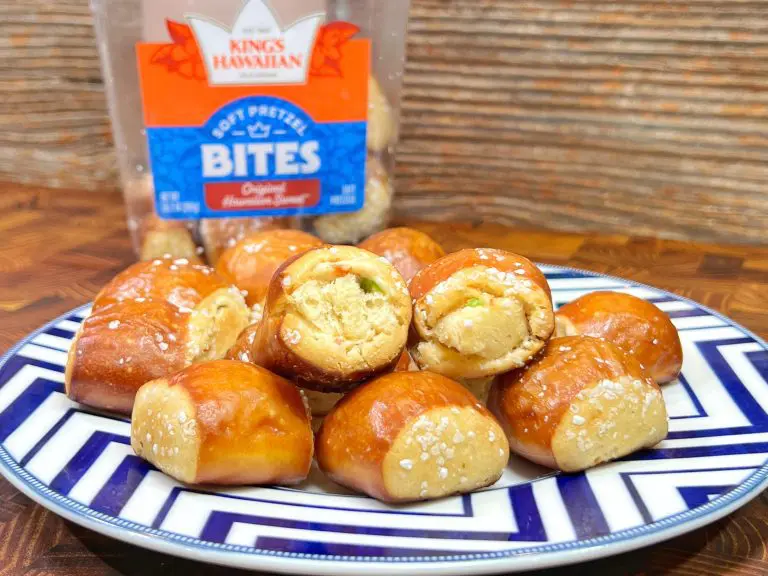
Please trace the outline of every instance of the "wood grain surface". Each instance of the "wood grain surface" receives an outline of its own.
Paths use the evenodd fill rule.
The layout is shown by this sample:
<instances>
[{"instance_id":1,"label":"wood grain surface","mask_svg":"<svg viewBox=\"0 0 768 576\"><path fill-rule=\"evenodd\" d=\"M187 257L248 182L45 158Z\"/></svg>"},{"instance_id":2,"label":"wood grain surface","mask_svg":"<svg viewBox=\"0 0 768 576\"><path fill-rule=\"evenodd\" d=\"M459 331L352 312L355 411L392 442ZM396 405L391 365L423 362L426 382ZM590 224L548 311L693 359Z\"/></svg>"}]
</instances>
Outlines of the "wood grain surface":
<instances>
[{"instance_id":1,"label":"wood grain surface","mask_svg":"<svg viewBox=\"0 0 768 576\"><path fill-rule=\"evenodd\" d=\"M21 337L54 317L90 300L101 286L133 260L120 196L115 192L64 191L0 184L0 354ZM442 224L410 222L436 238L449 251L468 246L488 246L517 251L539 262L574 266L634 279L695 299L732 317L764 338L768 338L768 248L691 243L621 235L588 235L516 229L478 221L474 224ZM220 569L142 550L97 534L60 519L16 491L4 480L0 480L0 576L35 575L72 576L236 574L234 570ZM730 517L692 533L643 550L595 562L543 572L546 576L585 576L593 574L641 576L656 574L683 576L721 575L736 576L758 576L768 574L768 493L764 493Z\"/></svg>"},{"instance_id":2,"label":"wood grain surface","mask_svg":"<svg viewBox=\"0 0 768 576\"><path fill-rule=\"evenodd\" d=\"M412 0L397 174L398 214L430 219L483 220L563 230L653 235L676 239L768 244L768 0ZM0 0L0 176L17 181L97 189L116 186L115 165L88 0Z\"/></svg>"}]
</instances>

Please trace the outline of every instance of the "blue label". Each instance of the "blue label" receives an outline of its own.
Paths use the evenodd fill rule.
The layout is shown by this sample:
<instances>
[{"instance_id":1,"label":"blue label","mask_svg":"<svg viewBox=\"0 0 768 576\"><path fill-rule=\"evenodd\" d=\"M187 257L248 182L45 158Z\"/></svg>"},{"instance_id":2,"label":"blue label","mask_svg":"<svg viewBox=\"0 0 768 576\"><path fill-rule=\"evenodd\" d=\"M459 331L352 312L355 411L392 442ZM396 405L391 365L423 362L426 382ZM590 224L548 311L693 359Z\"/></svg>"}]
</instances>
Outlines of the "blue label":
<instances>
[{"instance_id":1,"label":"blue label","mask_svg":"<svg viewBox=\"0 0 768 576\"><path fill-rule=\"evenodd\" d=\"M153 174L158 216L168 219L189 219L240 216L269 216L310 215L356 211L362 209L364 198L366 149L366 122L316 123L302 110L290 102L275 97L255 96L237 100L221 108L202 127L156 127L147 129L150 162Z\"/></svg>"}]
</instances>

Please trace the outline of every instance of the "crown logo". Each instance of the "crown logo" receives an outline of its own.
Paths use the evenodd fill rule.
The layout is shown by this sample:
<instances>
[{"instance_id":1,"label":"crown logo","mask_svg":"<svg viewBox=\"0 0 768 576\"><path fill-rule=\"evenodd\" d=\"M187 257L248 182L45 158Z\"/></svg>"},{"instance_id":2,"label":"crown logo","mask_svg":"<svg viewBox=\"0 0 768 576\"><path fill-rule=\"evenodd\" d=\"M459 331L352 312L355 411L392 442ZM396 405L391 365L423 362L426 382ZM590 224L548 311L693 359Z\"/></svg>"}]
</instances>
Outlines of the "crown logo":
<instances>
[{"instance_id":1,"label":"crown logo","mask_svg":"<svg viewBox=\"0 0 768 576\"><path fill-rule=\"evenodd\" d=\"M300 19L283 29L265 0L248 0L238 15L231 29L198 15L187 15L186 18L192 28L206 67L208 81L210 85L257 84L305 84L317 31L324 18L324 13L315 13Z\"/></svg>"},{"instance_id":2,"label":"crown logo","mask_svg":"<svg viewBox=\"0 0 768 576\"><path fill-rule=\"evenodd\" d=\"M264 124L258 121L254 124L247 126L247 130L250 138L255 139L262 139L269 138L271 130L271 126Z\"/></svg>"}]
</instances>

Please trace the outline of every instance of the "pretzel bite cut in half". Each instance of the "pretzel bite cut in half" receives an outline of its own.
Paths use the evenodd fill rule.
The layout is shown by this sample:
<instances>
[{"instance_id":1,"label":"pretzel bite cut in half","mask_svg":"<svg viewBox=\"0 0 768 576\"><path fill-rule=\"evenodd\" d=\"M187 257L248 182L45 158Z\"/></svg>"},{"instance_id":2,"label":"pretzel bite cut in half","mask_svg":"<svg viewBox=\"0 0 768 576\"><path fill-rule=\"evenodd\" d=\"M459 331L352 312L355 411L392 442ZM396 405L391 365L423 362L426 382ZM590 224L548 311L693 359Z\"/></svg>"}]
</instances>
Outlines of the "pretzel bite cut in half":
<instances>
[{"instance_id":1,"label":"pretzel bite cut in half","mask_svg":"<svg viewBox=\"0 0 768 576\"><path fill-rule=\"evenodd\" d=\"M135 452L167 474L181 481L194 484L293 484L305 479L311 465L313 450L313 436L308 415L298 389L288 381L260 367L229 360L221 360L197 364L167 377L147 382L138 392L132 413L131 444Z\"/></svg>"},{"instance_id":2,"label":"pretzel bite cut in half","mask_svg":"<svg viewBox=\"0 0 768 576\"><path fill-rule=\"evenodd\" d=\"M395 372L377 378L352 391L326 416L316 439L317 460L320 467L335 482L387 502L401 502L427 499L468 492L493 484L501 475L509 458L509 447L502 428L470 392L452 380L431 372Z\"/></svg>"},{"instance_id":3,"label":"pretzel bite cut in half","mask_svg":"<svg viewBox=\"0 0 768 576\"><path fill-rule=\"evenodd\" d=\"M490 249L467 249L445 256L419 272L410 282L410 290L414 303L414 329L409 346L412 357L422 369L434 371L453 378L475 379L495 375L523 365L542 347L553 331L554 317L549 287L542 273L527 259L505 251Z\"/></svg>"},{"instance_id":4,"label":"pretzel bite cut in half","mask_svg":"<svg viewBox=\"0 0 768 576\"><path fill-rule=\"evenodd\" d=\"M496 415L506 432L512 451L536 463L568 472L580 471L621 457L645 447L652 447L665 438L668 430L666 407L659 387L640 366L636 360L608 341L584 336L553 338L544 350L526 367L501 376L491 388L487 407Z\"/></svg>"},{"instance_id":5,"label":"pretzel bite cut in half","mask_svg":"<svg viewBox=\"0 0 768 576\"><path fill-rule=\"evenodd\" d=\"M337 392L352 387L364 379L389 370L397 363L404 349L411 318L411 303L404 280L389 262L365 250L348 246L330 246L310 250L283 265L272 278L263 316L252 350L253 361L290 378L300 379L324 392Z\"/></svg>"},{"instance_id":6,"label":"pretzel bite cut in half","mask_svg":"<svg viewBox=\"0 0 768 576\"><path fill-rule=\"evenodd\" d=\"M558 336L582 335L605 338L636 358L648 371L652 378L659 383L666 383L676 379L681 370L683 359L681 342L677 330L668 316L654 304L629 294L606 291L597 291L585 295L561 307L556 314L556 331Z\"/></svg>"},{"instance_id":7,"label":"pretzel bite cut in half","mask_svg":"<svg viewBox=\"0 0 768 576\"><path fill-rule=\"evenodd\" d=\"M146 382L172 373L193 363L223 357L248 323L248 309L240 292L206 266L190 264L187 259L159 259L135 264L119 274L99 292L94 301L92 313L83 322L70 348L65 376L65 392L73 400L98 408L130 414L136 391Z\"/></svg>"}]
</instances>

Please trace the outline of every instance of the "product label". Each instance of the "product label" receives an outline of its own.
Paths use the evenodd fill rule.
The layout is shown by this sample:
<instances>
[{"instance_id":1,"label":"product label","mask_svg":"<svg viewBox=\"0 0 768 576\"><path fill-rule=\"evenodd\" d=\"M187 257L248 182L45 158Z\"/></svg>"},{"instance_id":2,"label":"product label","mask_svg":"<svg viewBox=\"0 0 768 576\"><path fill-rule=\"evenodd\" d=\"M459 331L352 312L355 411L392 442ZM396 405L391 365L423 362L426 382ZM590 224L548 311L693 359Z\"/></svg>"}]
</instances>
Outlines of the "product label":
<instances>
[{"instance_id":1,"label":"product label","mask_svg":"<svg viewBox=\"0 0 768 576\"><path fill-rule=\"evenodd\" d=\"M249 0L230 29L204 16L187 15L187 24L167 21L172 44L138 44L137 49L150 162L154 180L157 213L160 217L175 219L246 216L310 215L360 210L363 204L366 154L367 92L370 50L368 40L352 38L359 29L345 22L323 23L323 14L308 15L283 29L264 0Z\"/></svg>"}]
</instances>

